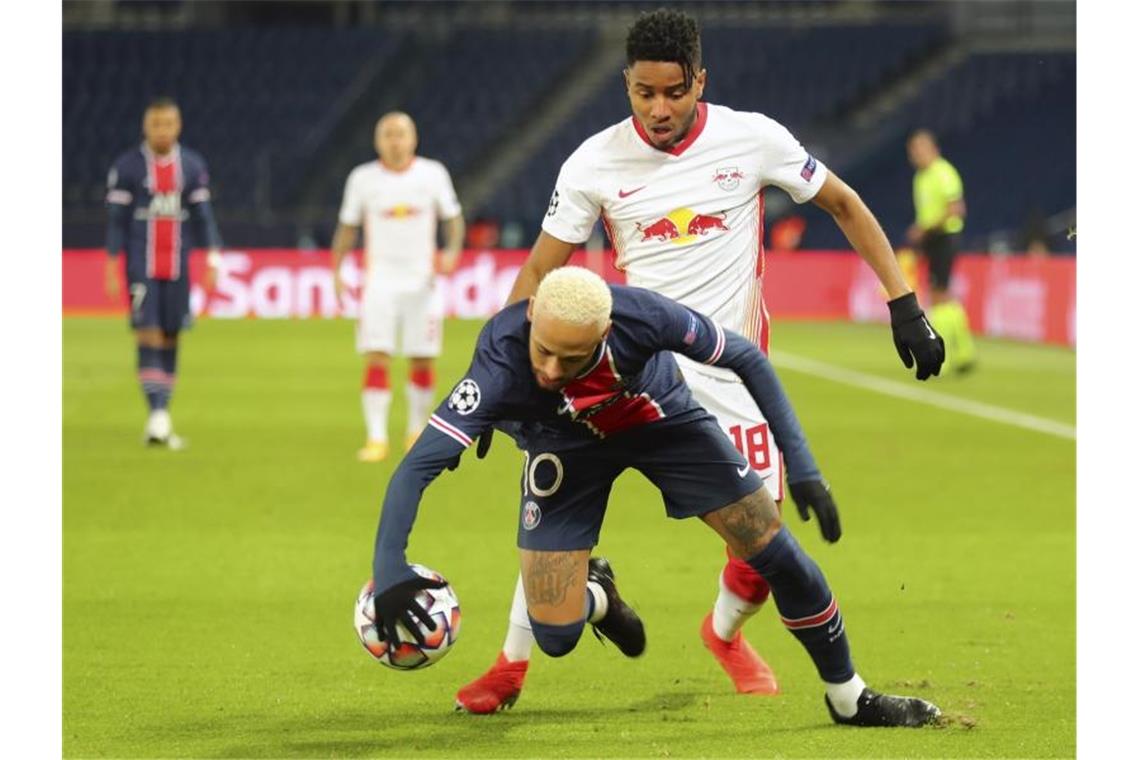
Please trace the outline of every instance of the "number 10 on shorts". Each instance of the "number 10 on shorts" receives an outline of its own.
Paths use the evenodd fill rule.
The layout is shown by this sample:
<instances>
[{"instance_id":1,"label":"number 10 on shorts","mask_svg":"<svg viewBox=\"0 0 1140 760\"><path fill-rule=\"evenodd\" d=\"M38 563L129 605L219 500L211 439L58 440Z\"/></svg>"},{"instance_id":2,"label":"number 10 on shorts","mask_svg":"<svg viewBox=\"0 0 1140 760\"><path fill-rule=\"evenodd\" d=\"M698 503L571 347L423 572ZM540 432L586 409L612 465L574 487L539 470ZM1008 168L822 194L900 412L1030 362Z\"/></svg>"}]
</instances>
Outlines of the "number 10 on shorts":
<instances>
[{"instance_id":1,"label":"number 10 on shorts","mask_svg":"<svg viewBox=\"0 0 1140 760\"><path fill-rule=\"evenodd\" d=\"M742 425L735 425L729 428L728 431L733 440L735 448L745 457L752 469L759 471L767 470L771 465L769 445L769 435L767 423L761 423L754 426L744 429Z\"/></svg>"}]
</instances>

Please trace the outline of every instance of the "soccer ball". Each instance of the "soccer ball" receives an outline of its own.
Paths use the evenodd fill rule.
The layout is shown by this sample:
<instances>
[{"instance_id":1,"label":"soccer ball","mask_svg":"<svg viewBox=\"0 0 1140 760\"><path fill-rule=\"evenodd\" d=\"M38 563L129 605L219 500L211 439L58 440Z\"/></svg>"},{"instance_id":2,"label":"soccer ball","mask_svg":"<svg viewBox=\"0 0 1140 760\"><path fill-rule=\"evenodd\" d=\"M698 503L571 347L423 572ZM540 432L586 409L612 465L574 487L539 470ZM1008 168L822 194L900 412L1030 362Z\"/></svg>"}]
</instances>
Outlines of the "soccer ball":
<instances>
[{"instance_id":1,"label":"soccer ball","mask_svg":"<svg viewBox=\"0 0 1140 760\"><path fill-rule=\"evenodd\" d=\"M412 670L426 667L443 658L456 642L459 632L461 615L458 599L450 584L440 589L425 589L418 592L416 599L438 625L432 632L412 616L424 637L425 643L421 646L401 623L396 623L400 644L394 648L380 635L375 624L373 600L373 582L370 578L360 592L355 604L354 627L361 642L367 652L381 664L397 670ZM422 577L447 581L439 573L420 565L412 564L412 569Z\"/></svg>"}]
</instances>

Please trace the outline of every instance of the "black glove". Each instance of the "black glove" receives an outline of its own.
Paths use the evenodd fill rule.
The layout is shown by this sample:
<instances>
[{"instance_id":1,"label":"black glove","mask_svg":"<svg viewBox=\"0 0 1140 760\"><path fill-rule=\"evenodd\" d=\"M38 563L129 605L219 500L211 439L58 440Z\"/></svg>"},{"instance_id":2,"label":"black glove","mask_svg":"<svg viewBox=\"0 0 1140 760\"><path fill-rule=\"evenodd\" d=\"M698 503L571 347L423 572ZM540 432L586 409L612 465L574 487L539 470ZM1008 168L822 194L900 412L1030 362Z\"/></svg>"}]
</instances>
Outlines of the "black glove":
<instances>
[{"instance_id":1,"label":"black glove","mask_svg":"<svg viewBox=\"0 0 1140 760\"><path fill-rule=\"evenodd\" d=\"M837 542L842 534L836 505L826 483L821 480L812 480L788 484L792 498L802 519L806 522L810 520L809 509L816 513L823 538L830 543Z\"/></svg>"},{"instance_id":2,"label":"black glove","mask_svg":"<svg viewBox=\"0 0 1140 760\"><path fill-rule=\"evenodd\" d=\"M401 643L397 633L396 623L401 622L420 645L424 645L424 636L413 619L413 614L431 631L435 631L438 625L415 599L418 592L424 589L433 589L446 587L446 581L420 577L398 583L373 597L375 625L380 638L387 640L390 647L397 647Z\"/></svg>"},{"instance_id":3,"label":"black glove","mask_svg":"<svg viewBox=\"0 0 1140 760\"><path fill-rule=\"evenodd\" d=\"M489 428L479 436L476 452L476 457L483 460L488 452L492 441L493 432L493 428ZM462 451L445 464L447 470L452 471L456 470L460 464Z\"/></svg>"},{"instance_id":4,"label":"black glove","mask_svg":"<svg viewBox=\"0 0 1140 760\"><path fill-rule=\"evenodd\" d=\"M476 455L478 459L483 459L487 454L491 445L494 432L494 428L488 428L485 432L480 435L477 446Z\"/></svg>"},{"instance_id":5,"label":"black glove","mask_svg":"<svg viewBox=\"0 0 1140 760\"><path fill-rule=\"evenodd\" d=\"M932 375L937 376L945 359L945 345L942 337L935 332L919 306L915 295L913 292L888 301L894 342L901 360L908 369L917 364L916 378L922 382Z\"/></svg>"}]
</instances>

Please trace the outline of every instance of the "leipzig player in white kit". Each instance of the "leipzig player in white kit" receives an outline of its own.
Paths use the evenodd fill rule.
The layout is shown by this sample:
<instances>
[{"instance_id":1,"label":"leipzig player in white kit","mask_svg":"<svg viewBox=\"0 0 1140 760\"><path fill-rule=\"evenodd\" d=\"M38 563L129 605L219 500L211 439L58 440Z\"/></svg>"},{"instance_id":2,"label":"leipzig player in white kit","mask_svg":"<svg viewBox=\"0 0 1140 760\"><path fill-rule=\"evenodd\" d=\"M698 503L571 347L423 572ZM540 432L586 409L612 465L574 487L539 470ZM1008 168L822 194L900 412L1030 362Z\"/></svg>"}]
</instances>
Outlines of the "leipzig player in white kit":
<instances>
[{"instance_id":1,"label":"leipzig player in white kit","mask_svg":"<svg viewBox=\"0 0 1140 760\"><path fill-rule=\"evenodd\" d=\"M423 428L434 405L434 361L442 349L443 305L434 292L434 274L454 272L466 229L450 175L440 162L415 155L417 140L414 122L406 113L394 112L384 115L376 125L375 144L380 159L356 167L348 177L332 249L332 263L338 301L344 289L339 269L344 256L355 244L361 226L364 230L365 273L357 335L357 349L367 358L361 398L367 431L366 445L358 452L358 459L367 462L381 461L388 455L389 362L398 347L409 359L408 409L405 448L409 448ZM437 251L437 231L440 220L444 226L445 250Z\"/></svg>"},{"instance_id":2,"label":"leipzig player in white kit","mask_svg":"<svg viewBox=\"0 0 1140 760\"><path fill-rule=\"evenodd\" d=\"M683 13L661 10L642 15L629 30L625 78L633 116L588 138L563 164L540 234L510 296L509 303L533 295L544 274L564 264L601 218L629 284L655 290L717 320L722 326L752 339L768 353L768 320L760 290L763 267L763 187L775 184L799 203L810 201L828 211L888 291L896 347L907 368L916 363L918 380L937 374L944 357L941 338L931 329L901 273L884 233L859 196L802 147L786 128L766 116L700 102L708 73L701 68L697 22ZM773 673L742 636L739 628L768 599L768 583L745 562L731 555L721 575L719 596L700 628L701 638L742 693L776 694L779 690ZM776 500L783 497L780 455L755 404L737 377L676 357L696 400L712 413L760 475ZM503 649L491 670L459 691L456 704L469 712L486 713L513 704L522 689L532 644L522 587L518 585ZM841 534L833 504L806 484L790 483L789 489L803 520L815 511L825 540L835 542ZM860 691L853 689L851 699L836 707L842 719L855 714ZM815 624L808 619L783 622L792 628Z\"/></svg>"}]
</instances>

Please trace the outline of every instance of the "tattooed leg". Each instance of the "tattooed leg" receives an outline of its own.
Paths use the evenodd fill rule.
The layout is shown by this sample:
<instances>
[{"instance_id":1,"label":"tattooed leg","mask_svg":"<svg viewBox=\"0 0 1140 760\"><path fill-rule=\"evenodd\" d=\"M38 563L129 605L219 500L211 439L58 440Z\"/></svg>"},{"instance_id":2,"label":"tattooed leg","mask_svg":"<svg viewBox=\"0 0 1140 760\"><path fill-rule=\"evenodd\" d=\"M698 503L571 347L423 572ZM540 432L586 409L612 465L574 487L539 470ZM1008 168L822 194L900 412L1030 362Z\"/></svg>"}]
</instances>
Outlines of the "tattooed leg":
<instances>
[{"instance_id":1,"label":"tattooed leg","mask_svg":"<svg viewBox=\"0 0 1140 760\"><path fill-rule=\"evenodd\" d=\"M585 599L589 550L561 551L542 551L520 550L523 585L530 617L534 620L552 624L565 624L583 619L585 612Z\"/></svg>"},{"instance_id":2,"label":"tattooed leg","mask_svg":"<svg viewBox=\"0 0 1140 760\"><path fill-rule=\"evenodd\" d=\"M723 538L734 556L742 558L752 557L767 546L779 531L781 522L777 507L769 492L763 487L732 504L704 515L701 518Z\"/></svg>"}]
</instances>

